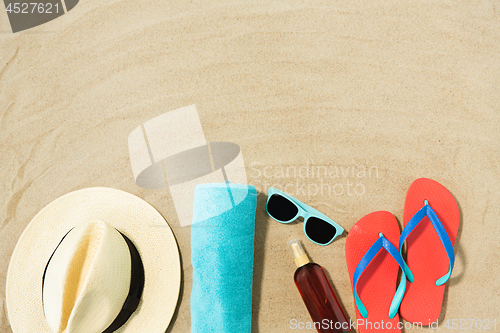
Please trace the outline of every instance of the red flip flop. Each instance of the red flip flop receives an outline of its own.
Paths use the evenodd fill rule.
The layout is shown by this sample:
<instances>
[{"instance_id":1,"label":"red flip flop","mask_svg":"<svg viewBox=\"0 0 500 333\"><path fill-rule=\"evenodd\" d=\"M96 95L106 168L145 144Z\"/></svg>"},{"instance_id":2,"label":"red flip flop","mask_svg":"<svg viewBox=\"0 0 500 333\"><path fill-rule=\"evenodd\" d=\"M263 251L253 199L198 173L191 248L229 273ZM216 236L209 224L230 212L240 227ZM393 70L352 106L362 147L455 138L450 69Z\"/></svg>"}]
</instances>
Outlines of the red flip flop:
<instances>
[{"instance_id":1,"label":"red flip flop","mask_svg":"<svg viewBox=\"0 0 500 333\"><path fill-rule=\"evenodd\" d=\"M391 213L384 211L378 211L365 216L355 224L348 234L346 241L346 258L356 306L357 328L360 333L377 332L400 332L398 309L404 293L406 284L406 277L404 272L397 290L396 289L399 267L403 270L404 262L396 246L400 237L400 229L396 219Z\"/></svg>"},{"instance_id":2,"label":"red flip flop","mask_svg":"<svg viewBox=\"0 0 500 333\"><path fill-rule=\"evenodd\" d=\"M454 252L453 248L459 227L459 211L457 203L451 193L442 184L430 179L422 178L416 180L411 184L406 197L404 211L404 227L399 244L400 253L405 240L407 245L407 257L405 270L409 281L400 309L400 315L407 321L429 325L438 320L442 307L445 284L452 272L454 261Z\"/></svg>"}]
</instances>

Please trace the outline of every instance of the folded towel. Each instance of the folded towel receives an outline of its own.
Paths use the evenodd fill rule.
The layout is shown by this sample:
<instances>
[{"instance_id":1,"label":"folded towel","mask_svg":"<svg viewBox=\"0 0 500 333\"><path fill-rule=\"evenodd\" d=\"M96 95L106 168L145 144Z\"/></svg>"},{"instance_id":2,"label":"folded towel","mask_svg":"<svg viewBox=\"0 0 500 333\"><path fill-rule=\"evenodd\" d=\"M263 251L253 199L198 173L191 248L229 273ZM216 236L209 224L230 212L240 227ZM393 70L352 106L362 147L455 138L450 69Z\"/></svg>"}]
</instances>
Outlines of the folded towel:
<instances>
[{"instance_id":1,"label":"folded towel","mask_svg":"<svg viewBox=\"0 0 500 333\"><path fill-rule=\"evenodd\" d=\"M193 333L206 333L210 332L225 333L249 333L251 328L252 283L253 269L256 202L256 190L254 186L224 183L198 185L195 190L194 202L193 221L191 232L191 254L193 270L193 283L191 295L191 320Z\"/></svg>"}]
</instances>

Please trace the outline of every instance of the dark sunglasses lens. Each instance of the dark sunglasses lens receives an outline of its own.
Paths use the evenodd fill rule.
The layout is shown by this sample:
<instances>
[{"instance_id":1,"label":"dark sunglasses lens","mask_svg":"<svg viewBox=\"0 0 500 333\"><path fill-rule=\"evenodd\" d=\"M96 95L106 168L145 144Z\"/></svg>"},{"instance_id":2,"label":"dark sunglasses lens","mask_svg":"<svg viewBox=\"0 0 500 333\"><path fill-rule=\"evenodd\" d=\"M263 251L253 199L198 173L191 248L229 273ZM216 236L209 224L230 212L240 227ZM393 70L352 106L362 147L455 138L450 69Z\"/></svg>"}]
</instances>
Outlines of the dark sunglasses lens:
<instances>
[{"instance_id":1,"label":"dark sunglasses lens","mask_svg":"<svg viewBox=\"0 0 500 333\"><path fill-rule=\"evenodd\" d=\"M329 223L321 219L314 217L310 217L307 221L305 228L305 232L310 239L320 244L328 244L335 236L337 231L336 227Z\"/></svg>"},{"instance_id":2,"label":"dark sunglasses lens","mask_svg":"<svg viewBox=\"0 0 500 333\"><path fill-rule=\"evenodd\" d=\"M273 194L269 199L267 205L267 210L270 215L274 218L279 221L288 222L296 216L298 212L298 208L290 201L281 195Z\"/></svg>"}]
</instances>

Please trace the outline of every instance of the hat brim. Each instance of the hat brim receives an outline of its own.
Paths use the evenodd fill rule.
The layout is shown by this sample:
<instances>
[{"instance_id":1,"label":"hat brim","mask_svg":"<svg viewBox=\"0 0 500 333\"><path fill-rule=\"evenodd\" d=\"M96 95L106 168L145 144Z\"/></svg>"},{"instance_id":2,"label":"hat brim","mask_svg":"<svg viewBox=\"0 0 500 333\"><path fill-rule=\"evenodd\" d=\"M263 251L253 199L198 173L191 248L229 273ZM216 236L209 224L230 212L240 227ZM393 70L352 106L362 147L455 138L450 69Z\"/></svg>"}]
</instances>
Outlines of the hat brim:
<instances>
[{"instance_id":1,"label":"hat brim","mask_svg":"<svg viewBox=\"0 0 500 333\"><path fill-rule=\"evenodd\" d=\"M37 332L51 332L44 316L42 301L42 278L45 267L50 257L61 240L70 229L79 224L98 219L108 223L130 239L139 251L144 267L145 283L141 301L137 309L125 324L117 332L165 332L174 313L179 295L181 276L181 267L177 243L169 226L159 212L143 200L129 193L116 189L96 187L79 190L67 194L48 204L33 218L20 237L12 255L7 274L6 289L6 303L9 322L14 333Z\"/></svg>"}]
</instances>

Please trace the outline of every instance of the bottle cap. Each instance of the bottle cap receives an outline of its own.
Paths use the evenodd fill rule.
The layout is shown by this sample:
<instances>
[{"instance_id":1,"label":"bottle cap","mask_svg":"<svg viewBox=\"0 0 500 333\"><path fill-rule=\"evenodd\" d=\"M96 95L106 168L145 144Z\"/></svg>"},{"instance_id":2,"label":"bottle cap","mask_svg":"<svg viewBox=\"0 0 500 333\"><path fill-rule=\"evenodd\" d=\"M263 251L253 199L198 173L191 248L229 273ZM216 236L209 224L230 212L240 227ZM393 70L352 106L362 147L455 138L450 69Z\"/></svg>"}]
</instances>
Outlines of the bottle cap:
<instances>
[{"instance_id":1,"label":"bottle cap","mask_svg":"<svg viewBox=\"0 0 500 333\"><path fill-rule=\"evenodd\" d=\"M288 244L294 256L294 260L297 267L300 267L310 262L310 261L301 244L299 240L298 239L294 239L290 241L289 240Z\"/></svg>"}]
</instances>

